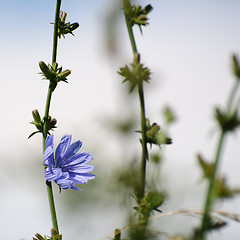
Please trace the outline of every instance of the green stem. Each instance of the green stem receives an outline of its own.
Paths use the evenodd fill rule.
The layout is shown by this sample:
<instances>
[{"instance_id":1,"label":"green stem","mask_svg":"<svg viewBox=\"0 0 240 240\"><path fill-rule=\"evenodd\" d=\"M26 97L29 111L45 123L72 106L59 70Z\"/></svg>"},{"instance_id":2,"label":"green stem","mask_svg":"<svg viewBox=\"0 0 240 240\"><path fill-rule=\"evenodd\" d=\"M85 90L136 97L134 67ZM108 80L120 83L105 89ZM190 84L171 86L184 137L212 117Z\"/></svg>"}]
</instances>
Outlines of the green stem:
<instances>
[{"instance_id":1,"label":"green stem","mask_svg":"<svg viewBox=\"0 0 240 240\"><path fill-rule=\"evenodd\" d=\"M207 195L205 203L203 215L201 228L200 231L200 239L203 240L205 239L206 234L207 226L209 222L209 213L211 209L212 197L212 195L216 178L216 174L218 169L218 165L219 165L221 151L223 147L224 137L225 137L225 133L226 132L222 131L219 139L216 154L214 164L214 169L212 174L207 192Z\"/></svg>"},{"instance_id":2,"label":"green stem","mask_svg":"<svg viewBox=\"0 0 240 240\"><path fill-rule=\"evenodd\" d=\"M59 234L59 231L57 218L55 206L54 201L52 186L51 182L46 181L47 191L49 203L50 210L52 223L54 229L56 230L57 234Z\"/></svg>"},{"instance_id":3,"label":"green stem","mask_svg":"<svg viewBox=\"0 0 240 240\"><path fill-rule=\"evenodd\" d=\"M137 49L135 40L131 24L129 21L129 20L126 14L125 15L125 19L127 27L128 33L130 40L131 45L133 53L133 56L136 52L137 54Z\"/></svg>"},{"instance_id":4,"label":"green stem","mask_svg":"<svg viewBox=\"0 0 240 240\"><path fill-rule=\"evenodd\" d=\"M215 159L214 164L214 168L213 173L211 176L207 192L207 195L204 207L204 209L201 226L200 231L200 240L205 240L206 238L206 231L208 226L209 220L209 213L211 209L212 198L213 188L214 190L214 185L216 181L216 174L217 172L220 159L221 151L223 147L223 143L225 138L226 132L227 131L222 130L221 133L218 143ZM231 110L233 103L233 101L236 95L238 87L239 87L239 79L237 79L230 92L230 94L227 103L227 107L226 111L231 114Z\"/></svg>"},{"instance_id":5,"label":"green stem","mask_svg":"<svg viewBox=\"0 0 240 240\"><path fill-rule=\"evenodd\" d=\"M56 62L57 52L58 35L58 25L59 17L61 2L61 0L57 0L56 6L55 17L54 29L53 42L53 46L52 59L52 63Z\"/></svg>"},{"instance_id":6,"label":"green stem","mask_svg":"<svg viewBox=\"0 0 240 240\"><path fill-rule=\"evenodd\" d=\"M143 87L143 83L141 82L138 86L138 90L140 103L141 113L141 124L142 142L142 151L141 168L140 173L141 173L140 177L141 187L140 197L143 198L145 194L145 188L146 182L145 184L146 178L146 167L147 155L146 136L146 126L145 107L144 96Z\"/></svg>"},{"instance_id":7,"label":"green stem","mask_svg":"<svg viewBox=\"0 0 240 240\"><path fill-rule=\"evenodd\" d=\"M147 155L146 136L146 126L145 107L143 86L143 84L141 81L138 85L138 91L140 103L141 113L141 120L142 148L142 157L141 161L140 178L140 187L139 198L143 198L145 194L146 168ZM128 16L127 17L126 11L131 8L130 3L128 0L123 0L123 4L125 12L124 11L126 25L127 27L129 37L131 44L132 50L134 55L137 53L137 49L135 40L132 28L131 21Z\"/></svg>"},{"instance_id":8,"label":"green stem","mask_svg":"<svg viewBox=\"0 0 240 240\"><path fill-rule=\"evenodd\" d=\"M50 210L53 228L57 231L57 234L59 234L58 224L57 219L55 206L51 182L46 181L46 184L48 196ZM52 59L52 63L56 62L57 50L58 30L59 13L60 13L61 0L57 0L56 6L55 17L54 27L53 46ZM46 101L44 119L45 119L43 129L43 152L45 149L45 143L47 135L48 126L47 125L47 120L49 116L50 106L52 94L51 82L49 82L49 85L47 97Z\"/></svg>"}]
</instances>

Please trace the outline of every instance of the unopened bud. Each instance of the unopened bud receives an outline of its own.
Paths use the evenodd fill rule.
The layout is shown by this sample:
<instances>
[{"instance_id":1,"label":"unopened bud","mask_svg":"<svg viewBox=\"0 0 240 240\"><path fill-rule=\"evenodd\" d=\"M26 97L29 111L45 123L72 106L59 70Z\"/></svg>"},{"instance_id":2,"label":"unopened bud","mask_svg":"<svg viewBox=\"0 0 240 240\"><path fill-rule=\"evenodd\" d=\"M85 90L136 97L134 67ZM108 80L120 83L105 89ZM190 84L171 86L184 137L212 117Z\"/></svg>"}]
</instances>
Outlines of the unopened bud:
<instances>
[{"instance_id":1,"label":"unopened bud","mask_svg":"<svg viewBox=\"0 0 240 240\"><path fill-rule=\"evenodd\" d=\"M52 69L56 71L58 67L58 63L56 62L55 61L52 65Z\"/></svg>"},{"instance_id":2,"label":"unopened bud","mask_svg":"<svg viewBox=\"0 0 240 240\"><path fill-rule=\"evenodd\" d=\"M39 233L36 233L35 235L37 238L37 240L44 240L44 236L43 238Z\"/></svg>"},{"instance_id":3,"label":"unopened bud","mask_svg":"<svg viewBox=\"0 0 240 240\"><path fill-rule=\"evenodd\" d=\"M153 7L149 4L144 8L144 12L147 14L153 10Z\"/></svg>"},{"instance_id":4,"label":"unopened bud","mask_svg":"<svg viewBox=\"0 0 240 240\"><path fill-rule=\"evenodd\" d=\"M52 228L51 231L51 237L55 237L57 234L57 232L55 228Z\"/></svg>"},{"instance_id":5,"label":"unopened bud","mask_svg":"<svg viewBox=\"0 0 240 240\"><path fill-rule=\"evenodd\" d=\"M49 74L49 69L47 65L42 61L40 61L39 64L39 66L42 72L45 76Z\"/></svg>"},{"instance_id":6,"label":"unopened bud","mask_svg":"<svg viewBox=\"0 0 240 240\"><path fill-rule=\"evenodd\" d=\"M32 111L33 118L36 123L37 123L41 122L41 118L39 113L37 109L36 109Z\"/></svg>"},{"instance_id":7,"label":"unopened bud","mask_svg":"<svg viewBox=\"0 0 240 240\"><path fill-rule=\"evenodd\" d=\"M65 80L67 79L65 78L71 74L71 71L67 69L68 70L65 70L57 75L58 81Z\"/></svg>"},{"instance_id":8,"label":"unopened bud","mask_svg":"<svg viewBox=\"0 0 240 240\"><path fill-rule=\"evenodd\" d=\"M72 31L76 30L79 26L80 25L76 22L69 25L69 30Z\"/></svg>"},{"instance_id":9,"label":"unopened bud","mask_svg":"<svg viewBox=\"0 0 240 240\"><path fill-rule=\"evenodd\" d=\"M50 125L49 127L51 128L49 129L56 128L57 121L54 117L52 120L51 118Z\"/></svg>"},{"instance_id":10,"label":"unopened bud","mask_svg":"<svg viewBox=\"0 0 240 240\"><path fill-rule=\"evenodd\" d=\"M65 23L66 17L67 17L67 13L62 11L60 11L59 15L60 21Z\"/></svg>"}]
</instances>

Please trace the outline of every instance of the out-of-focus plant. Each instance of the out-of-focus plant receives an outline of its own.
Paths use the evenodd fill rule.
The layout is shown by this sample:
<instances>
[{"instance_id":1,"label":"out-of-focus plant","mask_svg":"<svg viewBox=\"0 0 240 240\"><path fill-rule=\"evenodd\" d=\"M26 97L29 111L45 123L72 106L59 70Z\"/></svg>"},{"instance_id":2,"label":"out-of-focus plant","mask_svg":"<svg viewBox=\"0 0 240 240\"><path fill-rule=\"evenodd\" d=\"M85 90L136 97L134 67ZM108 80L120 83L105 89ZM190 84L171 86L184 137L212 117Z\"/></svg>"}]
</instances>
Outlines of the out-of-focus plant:
<instances>
[{"instance_id":1,"label":"out-of-focus plant","mask_svg":"<svg viewBox=\"0 0 240 240\"><path fill-rule=\"evenodd\" d=\"M207 238L207 233L225 226L225 222L219 221L219 222L211 218L211 213L212 207L215 202L220 200L232 198L240 193L240 188L235 188L229 187L226 182L226 177L218 176L218 171L224 144L227 134L235 132L240 125L239 106L235 102L238 93L240 81L240 66L238 58L236 55L233 55L232 60L232 68L235 79L234 83L230 92L226 107L226 109L216 108L215 113L215 119L218 125L219 129L219 138L215 155L214 161L210 162L206 161L201 155L198 155L198 160L203 173L204 178L208 181L209 185L208 186L201 225L195 232L193 239L199 240L203 240Z\"/></svg>"},{"instance_id":2,"label":"out-of-focus plant","mask_svg":"<svg viewBox=\"0 0 240 240\"><path fill-rule=\"evenodd\" d=\"M161 130L160 126L156 123L151 124L149 119L146 116L144 94L144 83L149 83L151 73L150 69L141 63L140 54L137 49L137 48L133 31L133 27L137 24L142 34L142 26L148 25L148 15L152 10L152 6L148 5L143 8L140 6L132 5L129 0L123 0L123 7L126 25L133 53L133 61L130 65L126 65L120 68L119 74L124 78L123 83L129 83L129 92L131 93L136 89L138 93L140 108L140 118L141 126L138 131L141 135L140 142L142 150L142 155L140 163L140 167L137 167L136 175L134 176L135 180L131 182L134 186L134 192L132 195L137 205L134 208L138 217L138 224L130 230L130 239L146 239L153 235L148 229L148 220L151 214L154 210L158 211L164 199L164 196L162 192L152 188L149 185L146 189L147 184L146 181L146 174L147 162L149 159L149 151L148 147L153 145L160 146L163 144L171 144L171 139L166 136Z\"/></svg>"},{"instance_id":3,"label":"out-of-focus plant","mask_svg":"<svg viewBox=\"0 0 240 240\"><path fill-rule=\"evenodd\" d=\"M148 222L151 218L151 214L154 210L161 211L159 208L164 200L164 194L160 191L156 190L152 191L154 184L147 185L146 175L147 161L151 158L153 162L158 163L161 155L157 154L149 155L149 146L155 145L160 146L163 144L170 144L172 141L157 123L151 123L146 116L144 96L144 83L150 83L151 71L141 63L140 54L137 49L133 31L133 27L137 24L142 34L142 26L148 25L148 15L152 9L151 4L144 7L134 5L128 0L123 0L123 7L126 25L133 53L133 61L130 65L126 65L120 68L119 74L124 77L123 83L129 83L129 92L132 93L136 88L139 98L141 115L141 129L135 132L141 133L140 141L142 148L142 157L139 171L134 168L134 177L128 176L126 171L124 171L123 179L128 180L126 185L134 184L134 193L132 195L137 204L134 208L138 217L138 221L129 225L130 232L129 239L133 240L137 240L155 239L157 235L148 228ZM239 188L232 188L227 185L226 178L217 175L220 158L223 148L223 144L227 134L236 131L240 124L239 107L235 100L238 90L240 79L240 66L238 58L234 55L232 59L233 72L236 78L235 83L230 94L225 111L217 107L215 111L215 118L220 130L220 134L215 157L214 162L207 162L199 153L198 158L199 164L203 172L203 176L209 183L204 207L202 212L198 212L197 216L202 216L201 226L195 229L189 239L179 235L173 236L165 235L168 239L182 240L180 239L202 240L206 239L207 233L212 231L217 230L226 225L225 221L213 214L214 210L212 206L217 201L234 197L240 192ZM164 108L164 114L167 128L175 120L175 117L170 108ZM119 228L115 234L115 239L122 239ZM159 230L157 234L164 234ZM157 179L153 179L152 182L157 181ZM188 210L185 212L189 213L192 211ZM138 163L135 160L135 165ZM179 211L180 215L183 212Z\"/></svg>"}]
</instances>

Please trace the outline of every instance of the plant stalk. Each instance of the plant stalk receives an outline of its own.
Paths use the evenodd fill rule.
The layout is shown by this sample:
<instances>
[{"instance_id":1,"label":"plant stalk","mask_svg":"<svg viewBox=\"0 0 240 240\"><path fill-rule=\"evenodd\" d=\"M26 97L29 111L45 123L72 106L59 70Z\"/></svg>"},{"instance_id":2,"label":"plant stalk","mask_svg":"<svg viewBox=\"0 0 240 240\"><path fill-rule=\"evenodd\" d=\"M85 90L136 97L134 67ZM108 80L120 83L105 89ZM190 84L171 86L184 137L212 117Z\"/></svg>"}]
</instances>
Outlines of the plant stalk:
<instances>
[{"instance_id":1,"label":"plant stalk","mask_svg":"<svg viewBox=\"0 0 240 240\"><path fill-rule=\"evenodd\" d=\"M215 157L213 175L212 173L207 192L207 195L204 207L204 209L201 226L200 231L200 240L205 240L206 238L206 234L207 226L209 222L209 213L211 210L211 205L212 195L214 188L214 187L216 180L216 174L217 172L220 159L221 152L223 147L223 143L226 135L226 132L223 128L219 139ZM237 93L237 89L238 89L240 83L239 79L236 79L235 83L232 88L227 102L226 111L230 114L232 110L232 107L234 99Z\"/></svg>"},{"instance_id":2,"label":"plant stalk","mask_svg":"<svg viewBox=\"0 0 240 240\"><path fill-rule=\"evenodd\" d=\"M216 175L218 168L220 160L220 157L223 146L224 138L226 133L222 130L218 143L216 153L214 164L214 169L212 174L211 177L208 188L207 193L206 201L205 202L203 215L202 222L200 230L200 239L203 240L205 239L206 235L207 226L209 222L209 213L211 209L212 199L212 195L216 179Z\"/></svg>"},{"instance_id":3,"label":"plant stalk","mask_svg":"<svg viewBox=\"0 0 240 240\"><path fill-rule=\"evenodd\" d=\"M51 182L47 181L46 184L48 196L50 210L53 228L57 231L57 234L59 234L59 230L58 225L56 212ZM56 6L55 17L54 27L53 46L52 59L52 63L56 62L57 52L58 32L58 25L60 9L61 4L61 0L57 0ZM45 143L47 135L48 126L47 125L47 120L49 116L50 106L52 94L51 82L49 82L49 86L47 96L45 108L44 120L43 133L43 153L45 150Z\"/></svg>"},{"instance_id":4,"label":"plant stalk","mask_svg":"<svg viewBox=\"0 0 240 240\"><path fill-rule=\"evenodd\" d=\"M141 81L138 85L138 91L140 103L141 113L141 134L142 140L141 138L142 144L142 157L141 161L140 178L140 187L139 198L143 198L145 194L146 176L146 167L147 155L146 136L146 123L145 110L144 93L143 88L143 84ZM135 40L133 32L131 23L127 16L126 12L124 12L126 25L127 27L129 37L133 53L134 56L137 52L137 49ZM125 11L128 7L126 1L123 0L123 3Z\"/></svg>"}]
</instances>

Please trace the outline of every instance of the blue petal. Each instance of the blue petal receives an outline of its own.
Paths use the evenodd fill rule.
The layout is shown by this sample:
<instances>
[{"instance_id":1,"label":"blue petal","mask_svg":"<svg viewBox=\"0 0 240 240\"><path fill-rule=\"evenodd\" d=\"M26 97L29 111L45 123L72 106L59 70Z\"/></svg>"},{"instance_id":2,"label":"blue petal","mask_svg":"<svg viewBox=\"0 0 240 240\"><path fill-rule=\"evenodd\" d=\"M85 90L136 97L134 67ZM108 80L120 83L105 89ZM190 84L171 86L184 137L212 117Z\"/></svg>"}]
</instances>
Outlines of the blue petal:
<instances>
[{"instance_id":1,"label":"blue petal","mask_svg":"<svg viewBox=\"0 0 240 240\"><path fill-rule=\"evenodd\" d=\"M96 178L95 177L95 175L94 174L86 173L79 174L75 173L69 173L69 180L73 181L74 183L79 184L87 183L88 180Z\"/></svg>"},{"instance_id":2,"label":"blue petal","mask_svg":"<svg viewBox=\"0 0 240 240\"><path fill-rule=\"evenodd\" d=\"M49 136L48 135L45 141L45 148L43 160L43 164L46 166L50 167L51 170L53 166L54 168L54 158L53 141L53 135Z\"/></svg>"},{"instance_id":3,"label":"blue petal","mask_svg":"<svg viewBox=\"0 0 240 240\"><path fill-rule=\"evenodd\" d=\"M68 166L72 166L80 164L85 164L89 162L93 159L91 154L86 152L81 152L77 154L76 154L72 157L69 159L65 161L64 166L64 167Z\"/></svg>"},{"instance_id":4,"label":"blue petal","mask_svg":"<svg viewBox=\"0 0 240 240\"><path fill-rule=\"evenodd\" d=\"M83 189L80 189L75 186L74 186L73 182L70 188L77 191L81 191Z\"/></svg>"},{"instance_id":5,"label":"blue petal","mask_svg":"<svg viewBox=\"0 0 240 240\"><path fill-rule=\"evenodd\" d=\"M80 149L82 145L82 142L79 140L75 142L70 145L70 146L66 151L63 156L64 159L68 159L74 156Z\"/></svg>"},{"instance_id":6,"label":"blue petal","mask_svg":"<svg viewBox=\"0 0 240 240\"><path fill-rule=\"evenodd\" d=\"M75 188L73 181L69 180L68 177L69 177L68 173L63 173L63 175L61 177L56 180L55 181L56 184L63 189L67 189L70 188L78 191L82 189L78 189L76 186Z\"/></svg>"},{"instance_id":7,"label":"blue petal","mask_svg":"<svg viewBox=\"0 0 240 240\"><path fill-rule=\"evenodd\" d=\"M65 167L64 170L67 171L75 173L84 173L91 172L94 168L94 166L90 165L83 165L77 166L78 165L72 167L72 166Z\"/></svg>"},{"instance_id":8,"label":"blue petal","mask_svg":"<svg viewBox=\"0 0 240 240\"><path fill-rule=\"evenodd\" d=\"M71 140L71 135L64 135L61 139L61 140L58 146L57 147L55 152L56 166L60 166L60 165L62 161L63 156L67 150L70 144Z\"/></svg>"},{"instance_id":9,"label":"blue petal","mask_svg":"<svg viewBox=\"0 0 240 240\"><path fill-rule=\"evenodd\" d=\"M59 178L63 175L62 173L62 169L58 168L55 168L51 170L47 168L45 171L45 180L50 181L55 180Z\"/></svg>"},{"instance_id":10,"label":"blue petal","mask_svg":"<svg viewBox=\"0 0 240 240\"><path fill-rule=\"evenodd\" d=\"M49 137L48 135L45 141L45 149L49 147L50 146L54 147L53 146L53 135L50 135Z\"/></svg>"}]
</instances>

